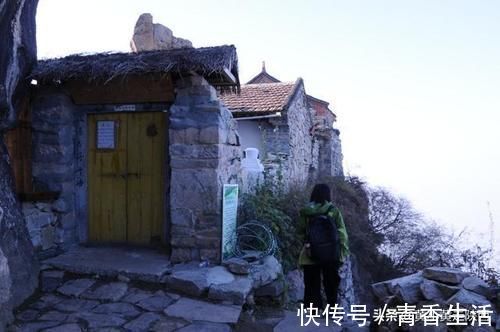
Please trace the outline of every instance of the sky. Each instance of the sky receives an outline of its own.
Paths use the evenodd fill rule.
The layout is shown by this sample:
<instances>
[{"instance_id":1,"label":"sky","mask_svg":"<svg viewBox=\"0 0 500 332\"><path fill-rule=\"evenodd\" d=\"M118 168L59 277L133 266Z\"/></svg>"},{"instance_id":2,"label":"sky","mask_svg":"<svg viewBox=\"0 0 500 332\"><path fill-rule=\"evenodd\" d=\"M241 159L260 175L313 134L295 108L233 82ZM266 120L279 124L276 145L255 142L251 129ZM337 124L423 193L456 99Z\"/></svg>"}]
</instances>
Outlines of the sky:
<instances>
[{"instance_id":1,"label":"sky","mask_svg":"<svg viewBox=\"0 0 500 332\"><path fill-rule=\"evenodd\" d=\"M341 131L345 171L361 177L373 186L383 186L409 199L415 207L429 218L458 231L466 227L475 233L474 240L485 247L489 238L488 201L496 224L496 251L500 251L500 119L500 0L420 0L416 1L386 0L373 1L343 0L278 1L274 0L221 0L217 1L195 0L172 1L148 0L40 0L37 17L37 38L39 59L84 52L127 51L135 23L141 13L150 12L155 22L171 27L175 36L190 39L196 47L233 44L237 47L241 81L245 82L258 73L264 60L268 72L283 81L295 81L297 77L303 77L307 93L330 102L338 120L336 125Z\"/></svg>"}]
</instances>

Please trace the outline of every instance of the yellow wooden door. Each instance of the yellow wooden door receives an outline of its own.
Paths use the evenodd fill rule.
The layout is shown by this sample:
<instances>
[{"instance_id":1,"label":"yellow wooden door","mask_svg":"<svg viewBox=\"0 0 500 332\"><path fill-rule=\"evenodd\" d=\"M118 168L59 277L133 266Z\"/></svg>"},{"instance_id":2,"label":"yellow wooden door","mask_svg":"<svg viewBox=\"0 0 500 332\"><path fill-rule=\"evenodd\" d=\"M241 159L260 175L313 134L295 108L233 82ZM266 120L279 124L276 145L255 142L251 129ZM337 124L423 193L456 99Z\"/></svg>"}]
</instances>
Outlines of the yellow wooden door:
<instances>
[{"instance_id":1,"label":"yellow wooden door","mask_svg":"<svg viewBox=\"0 0 500 332\"><path fill-rule=\"evenodd\" d=\"M115 114L89 115L88 128L88 152L88 188L89 218L89 242L125 242L127 238L127 183L125 175L127 171L127 114ZM113 142L114 146L103 144Z\"/></svg>"},{"instance_id":2,"label":"yellow wooden door","mask_svg":"<svg viewBox=\"0 0 500 332\"><path fill-rule=\"evenodd\" d=\"M165 133L166 129L165 114L160 112L149 113L130 113L99 115L90 116L89 123L89 240L93 242L124 242L145 245L149 245L163 240L164 200L165 202L164 187L165 157L167 145ZM114 145L108 141L109 132L99 131L99 127L110 130L108 121L115 121L116 130L114 134L116 138L116 147L105 149L99 149L99 143L101 146ZM109 168L107 160L111 160ZM99 141L100 134L104 137Z\"/></svg>"},{"instance_id":3,"label":"yellow wooden door","mask_svg":"<svg viewBox=\"0 0 500 332\"><path fill-rule=\"evenodd\" d=\"M165 144L165 118L164 113L131 113L128 118L128 182L127 199L128 229L128 241L132 243L143 244L160 241L163 228L164 210L164 175L165 153L168 145Z\"/></svg>"}]
</instances>

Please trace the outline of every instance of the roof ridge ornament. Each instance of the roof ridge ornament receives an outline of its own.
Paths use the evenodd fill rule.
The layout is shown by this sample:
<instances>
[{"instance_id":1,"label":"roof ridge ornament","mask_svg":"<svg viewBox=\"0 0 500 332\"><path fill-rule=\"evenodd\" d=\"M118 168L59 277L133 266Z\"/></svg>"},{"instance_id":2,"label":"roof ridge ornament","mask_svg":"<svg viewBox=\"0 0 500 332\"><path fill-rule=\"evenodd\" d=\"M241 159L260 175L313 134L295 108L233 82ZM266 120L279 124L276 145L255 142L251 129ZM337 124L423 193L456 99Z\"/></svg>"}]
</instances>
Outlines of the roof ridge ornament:
<instances>
[{"instance_id":1,"label":"roof ridge ornament","mask_svg":"<svg viewBox=\"0 0 500 332\"><path fill-rule=\"evenodd\" d=\"M266 73L266 68L265 61L262 61L262 72L265 73Z\"/></svg>"}]
</instances>

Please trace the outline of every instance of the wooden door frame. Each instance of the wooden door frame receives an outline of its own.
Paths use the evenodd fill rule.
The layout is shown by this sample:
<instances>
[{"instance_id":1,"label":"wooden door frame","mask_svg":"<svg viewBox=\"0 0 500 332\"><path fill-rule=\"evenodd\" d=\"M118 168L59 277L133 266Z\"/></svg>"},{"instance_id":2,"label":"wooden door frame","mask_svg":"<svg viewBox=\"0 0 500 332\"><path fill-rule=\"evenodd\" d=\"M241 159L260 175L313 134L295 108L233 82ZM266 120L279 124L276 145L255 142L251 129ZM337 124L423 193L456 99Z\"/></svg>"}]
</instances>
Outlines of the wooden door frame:
<instances>
[{"instance_id":1,"label":"wooden door frame","mask_svg":"<svg viewBox=\"0 0 500 332\"><path fill-rule=\"evenodd\" d=\"M170 181L171 173L169 147L169 130L170 126L169 111L171 104L146 105L138 104L136 105L90 105L80 106L78 114L76 116L76 138L75 189L75 219L77 223L78 240L81 245L94 245L94 243L89 243L89 228L88 181L88 121L89 115L98 114L114 113L151 112L161 112L165 114L165 158L163 170L164 170L164 200L163 241L163 245L170 249L170 234L171 230L170 219Z\"/></svg>"}]
</instances>

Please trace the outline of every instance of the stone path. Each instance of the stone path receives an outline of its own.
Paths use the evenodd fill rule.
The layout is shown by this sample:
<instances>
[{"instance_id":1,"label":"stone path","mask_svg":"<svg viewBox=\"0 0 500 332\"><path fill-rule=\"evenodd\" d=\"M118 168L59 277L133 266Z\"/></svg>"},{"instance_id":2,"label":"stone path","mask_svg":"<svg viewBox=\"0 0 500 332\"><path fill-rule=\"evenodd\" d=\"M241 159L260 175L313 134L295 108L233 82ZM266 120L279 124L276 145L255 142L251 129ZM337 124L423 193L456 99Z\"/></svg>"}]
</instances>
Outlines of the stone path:
<instances>
[{"instance_id":1,"label":"stone path","mask_svg":"<svg viewBox=\"0 0 500 332\"><path fill-rule=\"evenodd\" d=\"M78 248L60 256L44 261L40 279L40 291L17 310L15 315L16 321L8 328L10 332L33 331L56 332L100 331L105 332L124 331L182 331L223 331L255 332L260 331L327 331L355 331L359 329L334 327L316 326L300 327L300 319L295 312L264 307L282 297L284 290L283 280L278 278L281 273L281 265L272 255L256 259L250 253L247 261L239 259L228 260L224 266L206 266L195 263L170 265L164 256L145 250L86 248Z\"/></svg>"},{"instance_id":2,"label":"stone path","mask_svg":"<svg viewBox=\"0 0 500 332\"><path fill-rule=\"evenodd\" d=\"M190 331L202 332L221 331L277 331L362 331L367 329L343 328L332 326L326 327L322 321L322 326L299 327L300 321L295 312L276 309L269 309L266 313L254 316L242 312L242 305L211 302L207 300L197 299L158 289L159 285L155 288L150 284L137 285L139 284L79 277L81 278L69 280L55 290L41 293L20 309L16 314L16 322L7 330L14 332L42 331L47 332L71 332L88 331L92 332L137 331L160 331L164 332L175 331L185 332Z\"/></svg>"},{"instance_id":3,"label":"stone path","mask_svg":"<svg viewBox=\"0 0 500 332\"><path fill-rule=\"evenodd\" d=\"M156 289L139 287L131 283L97 280L89 278L81 278L68 281L54 291L42 293L31 302L25 305L16 315L16 320L8 331L45 331L49 332L68 331L179 331L231 331L233 326L237 323L242 309L241 305L216 304L206 301L186 297Z\"/></svg>"}]
</instances>

